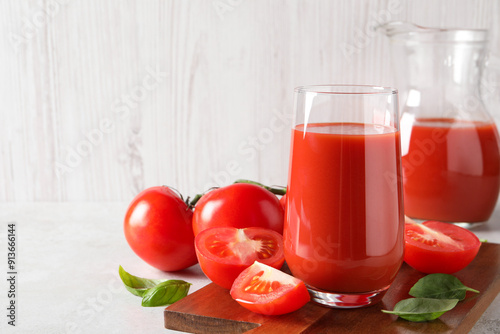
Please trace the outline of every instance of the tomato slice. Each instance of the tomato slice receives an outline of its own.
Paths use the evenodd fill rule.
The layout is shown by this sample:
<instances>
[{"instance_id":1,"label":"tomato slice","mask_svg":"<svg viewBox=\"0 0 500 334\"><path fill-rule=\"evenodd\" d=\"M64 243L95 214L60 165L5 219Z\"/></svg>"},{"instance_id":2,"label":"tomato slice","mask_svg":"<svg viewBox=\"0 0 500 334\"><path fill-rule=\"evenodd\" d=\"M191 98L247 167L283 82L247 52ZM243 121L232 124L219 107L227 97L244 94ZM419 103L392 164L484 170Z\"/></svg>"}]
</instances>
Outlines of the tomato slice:
<instances>
[{"instance_id":1,"label":"tomato slice","mask_svg":"<svg viewBox=\"0 0 500 334\"><path fill-rule=\"evenodd\" d=\"M306 304L310 299L309 293L305 285L302 281L279 270L256 261L256 262L241 273L234 282L230 291L231 296L242 306L253 312L268 315L278 315L292 312L297 310Z\"/></svg>"},{"instance_id":2,"label":"tomato slice","mask_svg":"<svg viewBox=\"0 0 500 334\"><path fill-rule=\"evenodd\" d=\"M406 221L405 228L405 252L404 261L415 269L425 273L443 273L452 274L466 267L475 257L479 250L481 243L475 234L468 230L453 224L435 221L428 221L421 224L414 223Z\"/></svg>"},{"instance_id":3,"label":"tomato slice","mask_svg":"<svg viewBox=\"0 0 500 334\"><path fill-rule=\"evenodd\" d=\"M281 268L284 262L283 241L281 234L269 229L254 227L239 229L232 227L215 227L204 230L195 237L195 248L199 263L202 270L211 281L229 290L238 275L255 261L259 261L275 268Z\"/></svg>"}]
</instances>

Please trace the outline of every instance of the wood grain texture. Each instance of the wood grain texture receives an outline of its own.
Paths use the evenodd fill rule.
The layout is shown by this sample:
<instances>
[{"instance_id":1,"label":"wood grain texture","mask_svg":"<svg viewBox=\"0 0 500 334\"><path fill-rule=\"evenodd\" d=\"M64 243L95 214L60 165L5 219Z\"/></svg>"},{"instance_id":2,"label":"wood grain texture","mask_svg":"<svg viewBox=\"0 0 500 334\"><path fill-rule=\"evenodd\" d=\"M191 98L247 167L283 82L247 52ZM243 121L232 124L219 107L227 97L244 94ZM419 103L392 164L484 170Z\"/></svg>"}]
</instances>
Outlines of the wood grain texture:
<instances>
[{"instance_id":1,"label":"wood grain texture","mask_svg":"<svg viewBox=\"0 0 500 334\"><path fill-rule=\"evenodd\" d=\"M191 333L285 333L289 334L302 333L386 333L391 334L432 333L467 334L500 291L500 244L487 243L482 245L477 256L470 265L455 274L464 284L480 291L478 295L470 294L453 309L434 321L419 323L406 321L395 316L382 313L381 309L392 310L397 302L410 297L407 292L417 281L425 275L404 264L392 285L380 303L369 307L357 309L329 309L310 302L297 311L279 316L264 316L250 312L235 302L226 290L212 283L166 308L164 312L165 328L179 330ZM258 324L258 327L252 328L252 324Z\"/></svg>"},{"instance_id":2,"label":"wood grain texture","mask_svg":"<svg viewBox=\"0 0 500 334\"><path fill-rule=\"evenodd\" d=\"M341 83L391 85L393 81L387 40L366 30L375 23L390 20L406 20L425 25L448 27L492 28L495 32L491 45L500 50L499 26L500 12L498 1L490 0L469 1L327 0L288 1L252 0L181 1L97 0L0 1L0 116L0 201L69 201L128 200L144 187L161 184L173 186L188 196L203 191L211 186L226 184L237 178L256 179L269 184L286 184L293 87L304 84ZM500 112L493 109L496 118L500 119Z\"/></svg>"}]
</instances>

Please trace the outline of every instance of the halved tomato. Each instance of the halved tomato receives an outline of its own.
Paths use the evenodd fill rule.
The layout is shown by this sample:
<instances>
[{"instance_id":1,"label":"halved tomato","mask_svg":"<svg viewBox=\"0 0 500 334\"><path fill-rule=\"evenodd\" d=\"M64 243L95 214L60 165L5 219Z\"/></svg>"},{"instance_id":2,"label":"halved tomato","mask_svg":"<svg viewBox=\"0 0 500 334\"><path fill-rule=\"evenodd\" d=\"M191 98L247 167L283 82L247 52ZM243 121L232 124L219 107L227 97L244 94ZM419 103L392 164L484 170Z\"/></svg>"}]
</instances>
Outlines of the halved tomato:
<instances>
[{"instance_id":1,"label":"halved tomato","mask_svg":"<svg viewBox=\"0 0 500 334\"><path fill-rule=\"evenodd\" d=\"M466 267L476 256L480 247L481 243L475 234L468 230L453 224L435 221L429 221L419 224L412 222L407 219L405 226L405 250L404 261L413 268L424 273L441 273L452 274Z\"/></svg>"},{"instance_id":2,"label":"halved tomato","mask_svg":"<svg viewBox=\"0 0 500 334\"><path fill-rule=\"evenodd\" d=\"M254 227L239 229L231 227L215 227L204 230L197 235L195 239L195 246L196 254L202 270L211 281L229 290L238 275L255 261L259 261L275 268L281 268L284 262L283 241L281 234L269 229Z\"/></svg>"},{"instance_id":3,"label":"halved tomato","mask_svg":"<svg viewBox=\"0 0 500 334\"><path fill-rule=\"evenodd\" d=\"M251 311L266 315L278 315L292 312L297 310L303 306L310 300L310 296L306 287L302 281L279 270L256 261L255 263L243 271L234 282L230 291L231 296L241 305Z\"/></svg>"}]
</instances>

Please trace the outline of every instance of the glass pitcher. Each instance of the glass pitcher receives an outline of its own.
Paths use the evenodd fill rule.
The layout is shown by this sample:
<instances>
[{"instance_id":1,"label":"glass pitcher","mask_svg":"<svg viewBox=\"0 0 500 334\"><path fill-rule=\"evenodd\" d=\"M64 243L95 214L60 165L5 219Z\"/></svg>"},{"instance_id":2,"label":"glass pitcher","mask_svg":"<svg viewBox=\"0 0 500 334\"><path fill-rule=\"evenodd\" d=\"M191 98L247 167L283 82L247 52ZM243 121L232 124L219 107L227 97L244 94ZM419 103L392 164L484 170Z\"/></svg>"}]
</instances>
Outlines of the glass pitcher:
<instances>
[{"instance_id":1,"label":"glass pitcher","mask_svg":"<svg viewBox=\"0 0 500 334\"><path fill-rule=\"evenodd\" d=\"M390 39L396 85L400 93L402 158L405 214L412 218L422 220L436 220L457 223L475 223L487 221L495 208L500 186L500 167L499 138L497 129L481 98L480 89L481 76L485 59L488 34L487 30L443 29L426 28L403 22L391 22L380 27Z\"/></svg>"}]
</instances>

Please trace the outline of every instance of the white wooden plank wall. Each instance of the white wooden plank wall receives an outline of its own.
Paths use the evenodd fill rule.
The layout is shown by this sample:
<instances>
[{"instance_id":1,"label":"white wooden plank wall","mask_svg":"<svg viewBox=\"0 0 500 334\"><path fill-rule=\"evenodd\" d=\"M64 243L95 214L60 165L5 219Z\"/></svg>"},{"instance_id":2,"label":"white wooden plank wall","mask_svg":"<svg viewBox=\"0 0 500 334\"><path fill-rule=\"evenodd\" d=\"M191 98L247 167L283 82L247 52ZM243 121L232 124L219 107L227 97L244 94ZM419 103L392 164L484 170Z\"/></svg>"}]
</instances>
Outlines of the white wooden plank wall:
<instances>
[{"instance_id":1,"label":"white wooden plank wall","mask_svg":"<svg viewBox=\"0 0 500 334\"><path fill-rule=\"evenodd\" d=\"M47 0L39 1L1 0L0 8L0 201L102 201L129 200L144 187L162 184L171 185L187 195L193 195L215 184L223 185L237 178L255 179L269 184L286 184L293 87L304 84L341 83L391 85L393 81L387 40L383 36L368 34L365 30L378 21L407 20L423 25L447 27L491 28L495 31L492 46L496 57L500 57L500 6L497 0L426 1L386 0L310 0L306 1L238 0L143 1L135 0ZM491 95L498 82L494 72L490 77ZM500 109L491 111L500 120Z\"/></svg>"}]
</instances>

